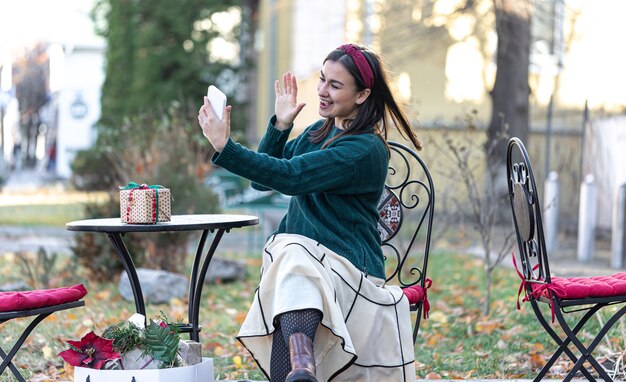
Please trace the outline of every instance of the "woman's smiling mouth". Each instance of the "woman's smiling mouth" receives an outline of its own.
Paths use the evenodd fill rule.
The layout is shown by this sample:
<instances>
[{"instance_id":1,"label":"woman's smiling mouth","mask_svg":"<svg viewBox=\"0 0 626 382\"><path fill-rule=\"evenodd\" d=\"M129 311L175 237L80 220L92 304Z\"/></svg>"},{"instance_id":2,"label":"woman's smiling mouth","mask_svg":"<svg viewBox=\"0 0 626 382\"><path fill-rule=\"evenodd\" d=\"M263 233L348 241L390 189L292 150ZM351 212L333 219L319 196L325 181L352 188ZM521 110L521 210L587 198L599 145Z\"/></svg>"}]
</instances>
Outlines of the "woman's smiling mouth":
<instances>
[{"instance_id":1,"label":"woman's smiling mouth","mask_svg":"<svg viewBox=\"0 0 626 382\"><path fill-rule=\"evenodd\" d=\"M321 109L325 109L329 108L332 103L333 102L327 101L325 101L320 99L320 107Z\"/></svg>"}]
</instances>

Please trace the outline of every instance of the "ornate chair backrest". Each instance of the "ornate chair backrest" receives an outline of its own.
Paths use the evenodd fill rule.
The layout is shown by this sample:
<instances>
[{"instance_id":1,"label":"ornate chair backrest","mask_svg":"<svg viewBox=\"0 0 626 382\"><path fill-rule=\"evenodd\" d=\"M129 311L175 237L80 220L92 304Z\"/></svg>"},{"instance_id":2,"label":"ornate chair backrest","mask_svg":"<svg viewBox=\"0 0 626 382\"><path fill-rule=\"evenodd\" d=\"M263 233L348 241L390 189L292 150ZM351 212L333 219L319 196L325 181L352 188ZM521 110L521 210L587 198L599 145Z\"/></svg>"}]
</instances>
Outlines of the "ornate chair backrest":
<instances>
[{"instance_id":1,"label":"ornate chair backrest","mask_svg":"<svg viewBox=\"0 0 626 382\"><path fill-rule=\"evenodd\" d=\"M435 193L432 179L429 170L423 161L413 150L399 143L389 141L390 155L389 169L383 194L379 202L379 210L380 216L378 227L387 264L387 281L405 287L419 284L424 287L428 262L435 200Z\"/></svg>"},{"instance_id":2,"label":"ornate chair backrest","mask_svg":"<svg viewBox=\"0 0 626 382\"><path fill-rule=\"evenodd\" d=\"M507 155L507 176L509 195L519 250L517 257L523 277L526 281L550 283L550 273L544 238L541 209L542 207L531 164L526 148L519 138L514 137L509 140Z\"/></svg>"}]
</instances>

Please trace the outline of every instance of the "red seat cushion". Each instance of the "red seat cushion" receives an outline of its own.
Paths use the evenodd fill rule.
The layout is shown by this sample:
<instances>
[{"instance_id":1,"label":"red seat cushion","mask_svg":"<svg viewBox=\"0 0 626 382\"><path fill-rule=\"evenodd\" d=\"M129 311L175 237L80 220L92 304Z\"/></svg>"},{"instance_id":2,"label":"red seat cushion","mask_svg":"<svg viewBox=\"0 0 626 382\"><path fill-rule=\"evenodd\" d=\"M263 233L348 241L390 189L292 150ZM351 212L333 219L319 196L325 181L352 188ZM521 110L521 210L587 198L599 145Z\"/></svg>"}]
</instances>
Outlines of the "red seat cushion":
<instances>
[{"instance_id":1,"label":"red seat cushion","mask_svg":"<svg viewBox=\"0 0 626 382\"><path fill-rule=\"evenodd\" d=\"M427 291L432 285L432 280L428 278L425 281L425 286L423 287L420 285L415 285L408 287L402 289L410 304L414 305L423 301L423 317L427 319L430 308L430 304L428 300Z\"/></svg>"},{"instance_id":2,"label":"red seat cushion","mask_svg":"<svg viewBox=\"0 0 626 382\"><path fill-rule=\"evenodd\" d=\"M424 288L419 285L415 285L410 287L403 289L404 294L406 295L408 300L411 305L416 304L420 302L424 299L425 293L425 288Z\"/></svg>"},{"instance_id":3,"label":"red seat cushion","mask_svg":"<svg viewBox=\"0 0 626 382\"><path fill-rule=\"evenodd\" d=\"M550 297L547 289L553 290L560 299L581 299L586 298L609 297L613 296L626 295L626 273L618 273L608 276L580 277L565 278L557 277L551 277L552 286L547 288L541 284L532 284L533 290L546 297Z\"/></svg>"},{"instance_id":4,"label":"red seat cushion","mask_svg":"<svg viewBox=\"0 0 626 382\"><path fill-rule=\"evenodd\" d=\"M0 292L0 312L5 312L26 310L52 306L79 300L87 294L87 291L81 283L70 287L65 287L50 289L37 290L17 292Z\"/></svg>"}]
</instances>

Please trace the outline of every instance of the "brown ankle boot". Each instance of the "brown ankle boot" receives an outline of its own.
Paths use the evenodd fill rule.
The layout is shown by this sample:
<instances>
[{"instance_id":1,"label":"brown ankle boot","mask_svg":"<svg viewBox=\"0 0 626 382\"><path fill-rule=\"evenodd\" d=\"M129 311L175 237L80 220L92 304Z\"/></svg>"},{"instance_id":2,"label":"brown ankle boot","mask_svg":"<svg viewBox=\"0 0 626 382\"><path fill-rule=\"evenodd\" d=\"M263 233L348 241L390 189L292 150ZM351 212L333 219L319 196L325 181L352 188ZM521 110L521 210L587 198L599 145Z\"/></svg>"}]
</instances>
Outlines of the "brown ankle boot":
<instances>
[{"instance_id":1,"label":"brown ankle boot","mask_svg":"<svg viewBox=\"0 0 626 382\"><path fill-rule=\"evenodd\" d=\"M315 376L315 363L313 351L313 345L311 339L303 333L294 333L289 337L290 357L292 370L286 377L285 382L318 382Z\"/></svg>"}]
</instances>

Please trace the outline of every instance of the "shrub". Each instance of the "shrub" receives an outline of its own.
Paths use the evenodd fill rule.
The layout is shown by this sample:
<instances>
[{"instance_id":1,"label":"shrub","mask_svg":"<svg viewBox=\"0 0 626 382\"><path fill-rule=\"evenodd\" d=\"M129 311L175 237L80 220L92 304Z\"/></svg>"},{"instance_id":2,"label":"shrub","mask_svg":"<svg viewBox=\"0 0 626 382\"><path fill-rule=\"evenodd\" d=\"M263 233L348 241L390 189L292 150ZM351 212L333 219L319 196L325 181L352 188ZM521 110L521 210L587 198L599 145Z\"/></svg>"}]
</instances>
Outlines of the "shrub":
<instances>
[{"instance_id":1,"label":"shrub","mask_svg":"<svg viewBox=\"0 0 626 382\"><path fill-rule=\"evenodd\" d=\"M110 193L109 203L88 206L86 213L88 218L119 216L119 187L133 181L137 183L159 184L170 189L172 197L172 214L215 213L218 209L218 200L214 193L203 184L205 173L210 167L209 160L210 148L190 110L187 114L180 106L175 104L166 112L159 114L143 114L126 120L120 128L107 130L99 138L93 152L80 155L73 165L74 174L73 183L78 187L105 187ZM177 232L167 234L149 235L145 234L129 235L125 241L137 266L180 272L184 268L188 245L189 233ZM85 235L77 235L74 251L85 267L91 270L97 279L103 270L122 269L119 263L112 254L113 248L104 235Z\"/></svg>"},{"instance_id":2,"label":"shrub","mask_svg":"<svg viewBox=\"0 0 626 382\"><path fill-rule=\"evenodd\" d=\"M20 280L26 282L32 289L46 289L75 283L79 282L76 272L78 267L76 263L70 259L61 257L56 253L50 253L43 247L39 247L36 253L25 251L19 251L13 259L19 268L19 274Z\"/></svg>"},{"instance_id":3,"label":"shrub","mask_svg":"<svg viewBox=\"0 0 626 382\"><path fill-rule=\"evenodd\" d=\"M98 233L77 233L74 237L74 243L72 247L72 251L79 261L80 265L87 270L91 279L100 282L110 281L111 277L111 271L121 271L123 268L112 244L106 235ZM85 217L89 219L102 218L110 217L119 215L119 201L112 192L107 202L103 203L90 203L85 206ZM133 261L138 266L142 264L145 255L142 249L140 238L132 235L128 235L128 239L124 240Z\"/></svg>"}]
</instances>

